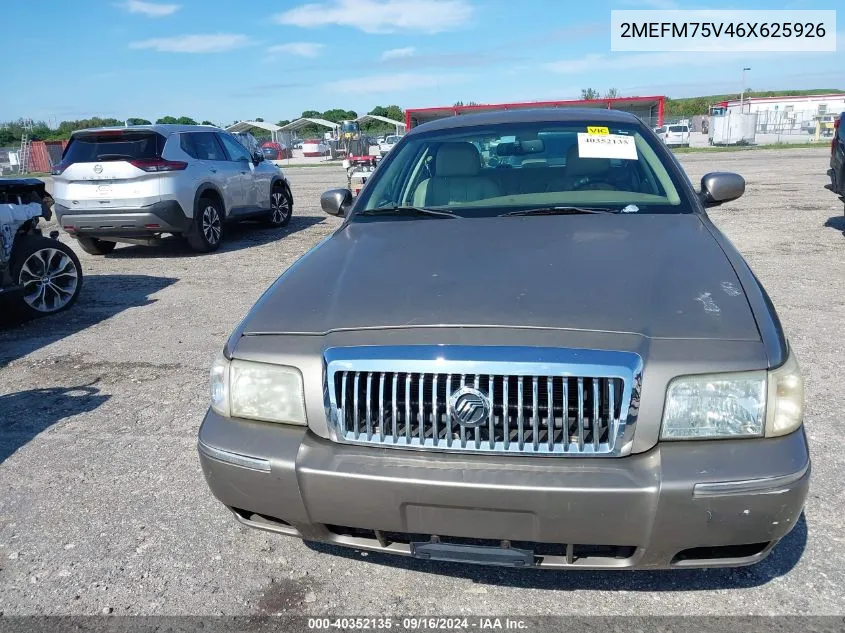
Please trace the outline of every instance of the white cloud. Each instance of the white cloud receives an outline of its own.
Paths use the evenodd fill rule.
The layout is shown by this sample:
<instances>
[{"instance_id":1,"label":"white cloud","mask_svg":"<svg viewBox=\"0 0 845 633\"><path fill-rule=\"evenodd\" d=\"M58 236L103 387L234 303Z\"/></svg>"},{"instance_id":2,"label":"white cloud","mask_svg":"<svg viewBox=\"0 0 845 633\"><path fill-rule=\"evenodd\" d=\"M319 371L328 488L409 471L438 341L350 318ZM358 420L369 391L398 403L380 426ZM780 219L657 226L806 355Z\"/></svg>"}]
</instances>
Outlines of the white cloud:
<instances>
[{"instance_id":1,"label":"white cloud","mask_svg":"<svg viewBox=\"0 0 845 633\"><path fill-rule=\"evenodd\" d=\"M467 75L453 74L391 73L338 80L324 84L324 88L339 94L362 93L366 94L407 92L422 89L427 90L466 81Z\"/></svg>"},{"instance_id":2,"label":"white cloud","mask_svg":"<svg viewBox=\"0 0 845 633\"><path fill-rule=\"evenodd\" d=\"M417 50L413 47L405 47L403 48L399 48L387 50L382 53L381 58L383 60L388 60L413 56Z\"/></svg>"},{"instance_id":3,"label":"white cloud","mask_svg":"<svg viewBox=\"0 0 845 633\"><path fill-rule=\"evenodd\" d=\"M325 48L325 44L310 42L292 42L284 44L271 46L266 50L270 55L274 56L278 54L288 54L303 57L313 58L318 56Z\"/></svg>"},{"instance_id":4,"label":"white cloud","mask_svg":"<svg viewBox=\"0 0 845 633\"><path fill-rule=\"evenodd\" d=\"M175 4L163 4L143 1L141 0L127 0L120 5L129 12L134 13L142 14L148 17L162 17L170 15L174 13L181 8L181 5Z\"/></svg>"},{"instance_id":5,"label":"white cloud","mask_svg":"<svg viewBox=\"0 0 845 633\"><path fill-rule=\"evenodd\" d=\"M156 38L130 43L129 48L134 49L151 49L160 52L187 53L212 53L225 52L251 45L253 41L248 36L241 34L208 34L186 35L162 38Z\"/></svg>"},{"instance_id":6,"label":"white cloud","mask_svg":"<svg viewBox=\"0 0 845 633\"><path fill-rule=\"evenodd\" d=\"M330 25L350 26L369 33L384 33L396 31L414 31L426 33L437 33L457 28L468 22L473 13L473 8L467 0L332 0L328 2L305 4L274 16L274 20L281 24L289 24L302 27L316 27Z\"/></svg>"}]
</instances>

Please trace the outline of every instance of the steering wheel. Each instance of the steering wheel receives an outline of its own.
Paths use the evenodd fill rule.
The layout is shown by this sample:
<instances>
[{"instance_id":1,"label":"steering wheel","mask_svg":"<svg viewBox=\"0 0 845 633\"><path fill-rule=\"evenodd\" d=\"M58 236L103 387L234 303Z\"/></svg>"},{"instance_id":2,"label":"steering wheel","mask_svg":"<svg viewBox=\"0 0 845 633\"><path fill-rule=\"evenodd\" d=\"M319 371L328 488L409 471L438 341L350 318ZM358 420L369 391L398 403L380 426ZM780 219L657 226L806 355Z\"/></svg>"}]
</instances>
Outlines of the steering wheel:
<instances>
[{"instance_id":1,"label":"steering wheel","mask_svg":"<svg viewBox=\"0 0 845 633\"><path fill-rule=\"evenodd\" d=\"M599 183L609 185L614 190L618 190L615 184L605 178L586 176L572 185L571 190L576 191L583 189L588 185L599 184Z\"/></svg>"}]
</instances>

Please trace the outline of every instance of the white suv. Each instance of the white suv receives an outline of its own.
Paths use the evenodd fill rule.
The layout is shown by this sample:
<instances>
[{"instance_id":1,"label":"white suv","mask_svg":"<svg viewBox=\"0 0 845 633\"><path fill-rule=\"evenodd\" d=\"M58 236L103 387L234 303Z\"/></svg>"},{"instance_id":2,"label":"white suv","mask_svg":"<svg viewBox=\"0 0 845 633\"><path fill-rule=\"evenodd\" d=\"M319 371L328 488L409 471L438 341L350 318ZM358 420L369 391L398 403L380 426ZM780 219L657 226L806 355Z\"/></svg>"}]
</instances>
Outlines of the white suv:
<instances>
[{"instance_id":1,"label":"white suv","mask_svg":"<svg viewBox=\"0 0 845 633\"><path fill-rule=\"evenodd\" d=\"M252 154L232 135L211 126L151 125L116 128L87 129L73 133L60 163L52 171L56 215L63 229L76 238L85 252L101 255L111 252L117 242L148 243L166 233L184 236L195 251L205 252L216 250L222 241L226 221L245 219L261 219L273 227L286 226L291 218L293 202L288 181L279 168L265 161L261 153Z\"/></svg>"},{"instance_id":2,"label":"white suv","mask_svg":"<svg viewBox=\"0 0 845 633\"><path fill-rule=\"evenodd\" d=\"M669 146L684 146L688 147L690 144L690 127L686 124L672 124L664 126L655 129L656 134Z\"/></svg>"}]
</instances>

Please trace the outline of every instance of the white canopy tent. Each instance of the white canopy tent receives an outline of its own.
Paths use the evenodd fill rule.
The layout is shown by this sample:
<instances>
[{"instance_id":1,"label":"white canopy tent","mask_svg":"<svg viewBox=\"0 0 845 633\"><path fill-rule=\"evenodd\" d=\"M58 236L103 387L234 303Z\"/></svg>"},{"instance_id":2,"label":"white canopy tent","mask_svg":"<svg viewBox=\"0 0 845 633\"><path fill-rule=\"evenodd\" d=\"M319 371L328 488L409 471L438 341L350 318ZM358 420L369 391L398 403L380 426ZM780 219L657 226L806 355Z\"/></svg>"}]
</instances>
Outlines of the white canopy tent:
<instances>
[{"instance_id":1,"label":"white canopy tent","mask_svg":"<svg viewBox=\"0 0 845 633\"><path fill-rule=\"evenodd\" d=\"M328 128L335 131L339 126L339 124L324 119L316 118L301 118L296 120L295 120L278 129L283 132L292 132L310 125L315 125Z\"/></svg>"},{"instance_id":2,"label":"white canopy tent","mask_svg":"<svg viewBox=\"0 0 845 633\"><path fill-rule=\"evenodd\" d=\"M405 133L406 129L406 125L405 123L377 115L366 114L356 119L359 124L369 121L377 121L395 126L396 134L397 136Z\"/></svg>"},{"instance_id":3,"label":"white canopy tent","mask_svg":"<svg viewBox=\"0 0 845 633\"><path fill-rule=\"evenodd\" d=\"M319 118L312 118L301 118L293 121L279 128L279 136L284 144L290 146L292 142L292 133L308 126L315 126L327 128L335 134L340 125L331 121Z\"/></svg>"},{"instance_id":4,"label":"white canopy tent","mask_svg":"<svg viewBox=\"0 0 845 633\"><path fill-rule=\"evenodd\" d=\"M271 132L271 137L274 142L280 142L279 132L284 128L274 124L261 121L241 121L226 128L226 131L235 134L248 132L253 128L258 128Z\"/></svg>"}]
</instances>

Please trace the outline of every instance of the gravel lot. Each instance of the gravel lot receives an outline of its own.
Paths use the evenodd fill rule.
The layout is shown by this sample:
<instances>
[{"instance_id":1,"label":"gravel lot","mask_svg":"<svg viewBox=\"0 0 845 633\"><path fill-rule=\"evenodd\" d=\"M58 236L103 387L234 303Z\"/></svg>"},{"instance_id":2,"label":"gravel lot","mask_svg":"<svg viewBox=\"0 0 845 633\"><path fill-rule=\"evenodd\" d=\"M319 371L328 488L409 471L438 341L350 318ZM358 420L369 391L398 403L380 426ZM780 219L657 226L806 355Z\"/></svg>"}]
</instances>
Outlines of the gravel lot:
<instances>
[{"instance_id":1,"label":"gravel lot","mask_svg":"<svg viewBox=\"0 0 845 633\"><path fill-rule=\"evenodd\" d=\"M196 433L206 407L206 370L230 331L273 279L341 222L318 211L319 192L344 183L343 171L337 168L288 169L296 202L292 224L281 233L249 226L234 230L220 252L194 257L177 241L154 248L123 246L104 259L78 251L87 276L77 307L62 315L0 331L0 613L37 614L168 614L332 613L337 614L570 614L842 614L845 556L842 435L842 365L845 322L845 226L842 203L824 188L827 154L822 148L683 155L681 161L694 181L710 170L734 170L749 181L745 198L712 212L714 219L742 251L771 294L807 376L807 424L815 470L805 519L764 563L751 568L684 572L515 572L499 569L433 564L304 545L300 541L240 528L206 488L195 451Z\"/></svg>"}]
</instances>

